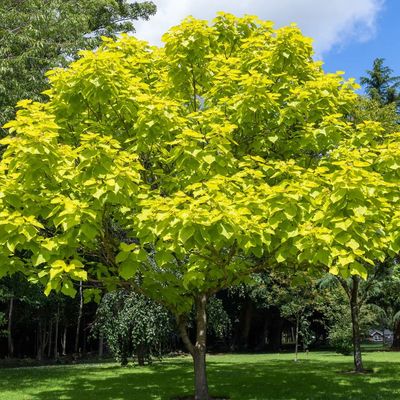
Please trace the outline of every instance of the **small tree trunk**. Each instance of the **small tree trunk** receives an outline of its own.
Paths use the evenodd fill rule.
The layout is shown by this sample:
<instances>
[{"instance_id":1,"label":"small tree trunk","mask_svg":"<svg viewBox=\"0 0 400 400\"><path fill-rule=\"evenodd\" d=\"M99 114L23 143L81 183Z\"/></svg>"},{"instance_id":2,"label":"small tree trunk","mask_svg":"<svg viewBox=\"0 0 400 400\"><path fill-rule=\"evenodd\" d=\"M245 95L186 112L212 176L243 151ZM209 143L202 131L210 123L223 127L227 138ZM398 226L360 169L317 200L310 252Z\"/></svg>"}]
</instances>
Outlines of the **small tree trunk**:
<instances>
[{"instance_id":1,"label":"small tree trunk","mask_svg":"<svg viewBox=\"0 0 400 400\"><path fill-rule=\"evenodd\" d=\"M393 350L400 350L400 321L396 321L394 324L393 329L393 339L392 346L391 346Z\"/></svg>"},{"instance_id":2,"label":"small tree trunk","mask_svg":"<svg viewBox=\"0 0 400 400\"><path fill-rule=\"evenodd\" d=\"M40 319L38 324L37 339L37 360L40 361L42 360L43 356L43 343L42 326L42 322Z\"/></svg>"},{"instance_id":3,"label":"small tree trunk","mask_svg":"<svg viewBox=\"0 0 400 400\"><path fill-rule=\"evenodd\" d=\"M206 338L207 318L206 311L207 297L204 293L196 297L196 342L194 346L189 338L186 328L186 323L182 318L178 318L178 324L182 339L185 345L192 356L194 364L195 392L195 400L210 400L206 370Z\"/></svg>"},{"instance_id":4,"label":"small tree trunk","mask_svg":"<svg viewBox=\"0 0 400 400\"><path fill-rule=\"evenodd\" d=\"M7 330L8 352L9 358L13 357L14 353L14 347L12 333L12 322L13 314L14 302L14 298L15 297L11 296L9 303L8 321Z\"/></svg>"},{"instance_id":5,"label":"small tree trunk","mask_svg":"<svg viewBox=\"0 0 400 400\"><path fill-rule=\"evenodd\" d=\"M59 304L58 304L56 317L55 326L55 330L54 349L54 359L57 360L58 358L58 344L59 326Z\"/></svg>"},{"instance_id":6,"label":"small tree trunk","mask_svg":"<svg viewBox=\"0 0 400 400\"><path fill-rule=\"evenodd\" d=\"M275 351L279 351L281 347L282 343L282 336L283 320L279 313L275 313L272 317L271 323L270 324L271 328L269 331L269 346L270 350Z\"/></svg>"},{"instance_id":7,"label":"small tree trunk","mask_svg":"<svg viewBox=\"0 0 400 400\"><path fill-rule=\"evenodd\" d=\"M52 349L52 345L53 327L53 322L54 321L50 320L49 325L49 337L48 342L47 357L50 358Z\"/></svg>"},{"instance_id":8,"label":"small tree trunk","mask_svg":"<svg viewBox=\"0 0 400 400\"><path fill-rule=\"evenodd\" d=\"M249 337L252 319L253 313L253 305L250 299L246 303L244 312L244 316L242 336L242 342L241 344L243 349L247 350L249 346Z\"/></svg>"},{"instance_id":9,"label":"small tree trunk","mask_svg":"<svg viewBox=\"0 0 400 400\"><path fill-rule=\"evenodd\" d=\"M79 309L77 323L75 341L74 352L77 353L78 353L79 347L79 339L81 322L83 310L83 296L82 285L82 281L80 281L79 288Z\"/></svg>"},{"instance_id":10,"label":"small tree trunk","mask_svg":"<svg viewBox=\"0 0 400 400\"><path fill-rule=\"evenodd\" d=\"M386 325L382 324L382 331L383 335L382 340L382 345L384 349L385 346L385 326Z\"/></svg>"},{"instance_id":11,"label":"small tree trunk","mask_svg":"<svg viewBox=\"0 0 400 400\"><path fill-rule=\"evenodd\" d=\"M62 337L61 342L62 350L62 354L64 357L67 353L66 354L67 337L67 327L65 324Z\"/></svg>"},{"instance_id":12,"label":"small tree trunk","mask_svg":"<svg viewBox=\"0 0 400 400\"><path fill-rule=\"evenodd\" d=\"M359 276L355 275L352 278L352 283L350 300L351 312L352 323L353 337L353 350L354 360L355 372L359 373L364 371L362 359L361 346L361 339L359 323L359 314L358 293L360 280Z\"/></svg>"},{"instance_id":13,"label":"small tree trunk","mask_svg":"<svg viewBox=\"0 0 400 400\"><path fill-rule=\"evenodd\" d=\"M136 353L139 367L140 366L144 366L145 364L145 347L143 344L139 344L136 349Z\"/></svg>"},{"instance_id":14,"label":"small tree trunk","mask_svg":"<svg viewBox=\"0 0 400 400\"><path fill-rule=\"evenodd\" d=\"M298 359L298 347L299 329L299 317L297 314L296 318L296 322L295 339L295 360L297 363Z\"/></svg>"},{"instance_id":15,"label":"small tree trunk","mask_svg":"<svg viewBox=\"0 0 400 400\"><path fill-rule=\"evenodd\" d=\"M101 358L103 357L104 341L104 337L103 333L100 333L99 340L98 357Z\"/></svg>"},{"instance_id":16,"label":"small tree trunk","mask_svg":"<svg viewBox=\"0 0 400 400\"><path fill-rule=\"evenodd\" d=\"M83 330L83 336L82 340L83 340L81 347L83 355L84 354L86 354L87 348L87 332L85 328ZM85 320L83 317L83 326L85 326Z\"/></svg>"}]
</instances>

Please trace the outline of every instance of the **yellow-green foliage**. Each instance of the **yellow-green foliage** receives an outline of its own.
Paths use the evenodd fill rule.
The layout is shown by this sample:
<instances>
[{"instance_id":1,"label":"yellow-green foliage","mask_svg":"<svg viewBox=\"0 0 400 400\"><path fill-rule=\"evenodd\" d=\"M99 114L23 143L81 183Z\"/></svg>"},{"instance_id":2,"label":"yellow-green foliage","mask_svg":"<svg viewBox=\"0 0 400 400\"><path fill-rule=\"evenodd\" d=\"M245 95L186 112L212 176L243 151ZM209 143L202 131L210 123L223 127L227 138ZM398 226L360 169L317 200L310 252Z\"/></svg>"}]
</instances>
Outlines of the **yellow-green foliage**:
<instances>
[{"instance_id":1,"label":"yellow-green foliage","mask_svg":"<svg viewBox=\"0 0 400 400\"><path fill-rule=\"evenodd\" d=\"M121 279L130 280L140 271L142 286L178 312L188 309L190 293L215 291L240 280L253 269L286 262L306 269L325 268L336 274L366 276L369 265L400 249L400 211L397 205L400 161L399 135L391 134L383 141L380 124L368 120L355 126L348 114L356 100L353 81L343 81L342 74L324 74L320 62L313 61L311 41L294 26L274 30L272 24L249 16L242 18L220 13L212 24L190 18L164 35L165 46L158 49L125 34L117 42L106 38L99 50L82 52L80 59L68 68L55 70L48 74L51 85L46 105L23 101L16 120L7 124L11 134L1 142L7 146L1 165L0 267L3 274L20 269L47 284L47 291L55 288L74 295L72 280L86 279L87 274L112 286ZM110 231L110 224L125 234L119 236Z\"/></svg>"}]
</instances>

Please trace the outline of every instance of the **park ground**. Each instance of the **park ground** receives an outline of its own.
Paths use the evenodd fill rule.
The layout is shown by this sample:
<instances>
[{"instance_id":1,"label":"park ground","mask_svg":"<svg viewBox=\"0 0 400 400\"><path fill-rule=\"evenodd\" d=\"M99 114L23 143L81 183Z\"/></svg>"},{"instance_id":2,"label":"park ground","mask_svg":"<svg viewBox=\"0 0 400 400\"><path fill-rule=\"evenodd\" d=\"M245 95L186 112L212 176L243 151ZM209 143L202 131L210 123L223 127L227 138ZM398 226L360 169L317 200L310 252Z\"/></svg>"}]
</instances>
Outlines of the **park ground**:
<instances>
[{"instance_id":1,"label":"park ground","mask_svg":"<svg viewBox=\"0 0 400 400\"><path fill-rule=\"evenodd\" d=\"M307 354L300 354L299 362L293 362L293 354L221 355L208 356L209 381L211 393L220 396L228 396L232 400L345 400L400 400L400 353L377 351L370 351L364 354L365 366L374 372L358 376L348 372L352 366L352 357L339 355L332 352L311 352ZM145 367L132 366L123 368L114 363L88 364L0 369L0 400L170 400L173 396L189 394L192 388L192 369L190 357L177 357L167 359Z\"/></svg>"}]
</instances>

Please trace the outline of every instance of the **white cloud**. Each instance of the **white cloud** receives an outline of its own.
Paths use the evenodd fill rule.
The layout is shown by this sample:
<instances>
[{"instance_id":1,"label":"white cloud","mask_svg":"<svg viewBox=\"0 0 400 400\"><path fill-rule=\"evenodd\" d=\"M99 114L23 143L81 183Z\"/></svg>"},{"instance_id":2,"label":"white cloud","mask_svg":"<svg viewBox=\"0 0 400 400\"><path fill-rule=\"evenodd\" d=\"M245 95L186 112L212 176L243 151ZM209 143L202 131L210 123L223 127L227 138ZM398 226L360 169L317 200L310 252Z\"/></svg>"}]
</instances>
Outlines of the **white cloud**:
<instances>
[{"instance_id":1,"label":"white cloud","mask_svg":"<svg viewBox=\"0 0 400 400\"><path fill-rule=\"evenodd\" d=\"M321 55L329 51L334 45L344 45L351 41L366 41L374 35L376 27L377 16L382 9L385 0L236 0L153 0L156 4L158 9L157 14L148 21L136 21L136 37L146 40L153 44L160 44L162 35L172 26L177 25L183 19L189 15L203 19L212 20L218 11L229 12L239 16L245 14L253 14L263 19L275 21L276 26L288 25L293 22L297 23L302 30L304 34L313 38L317 54Z\"/></svg>"}]
</instances>

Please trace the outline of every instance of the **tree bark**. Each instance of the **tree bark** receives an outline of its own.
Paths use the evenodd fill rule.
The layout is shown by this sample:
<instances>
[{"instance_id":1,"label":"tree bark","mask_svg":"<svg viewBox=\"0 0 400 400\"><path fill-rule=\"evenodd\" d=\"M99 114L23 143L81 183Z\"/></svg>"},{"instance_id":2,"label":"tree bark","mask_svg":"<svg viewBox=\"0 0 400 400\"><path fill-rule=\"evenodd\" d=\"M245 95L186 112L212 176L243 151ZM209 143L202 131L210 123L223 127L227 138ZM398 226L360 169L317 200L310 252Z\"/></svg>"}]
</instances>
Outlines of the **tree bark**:
<instances>
[{"instance_id":1,"label":"tree bark","mask_svg":"<svg viewBox=\"0 0 400 400\"><path fill-rule=\"evenodd\" d=\"M360 277L356 275L352 275L352 284L350 296L351 316L352 320L353 340L353 350L354 360L355 372L360 373L364 371L362 359L361 346L361 339L359 323L359 312L358 293L359 289Z\"/></svg>"},{"instance_id":2,"label":"tree bark","mask_svg":"<svg viewBox=\"0 0 400 400\"><path fill-rule=\"evenodd\" d=\"M58 303L57 310L55 325L55 329L54 348L54 359L57 360L58 358L58 343L59 325L59 305Z\"/></svg>"},{"instance_id":3,"label":"tree bark","mask_svg":"<svg viewBox=\"0 0 400 400\"><path fill-rule=\"evenodd\" d=\"M275 311L273 315L271 316L271 320L270 324L271 328L269 331L269 338L268 336L269 342L269 349L275 352L280 350L282 343L282 336L283 320L280 315L279 312Z\"/></svg>"},{"instance_id":4,"label":"tree bark","mask_svg":"<svg viewBox=\"0 0 400 400\"><path fill-rule=\"evenodd\" d=\"M12 358L14 354L14 347L12 333L12 322L13 314L14 302L14 298L15 297L11 296L9 303L8 321L7 330L8 352L8 354L10 358Z\"/></svg>"},{"instance_id":5,"label":"tree bark","mask_svg":"<svg viewBox=\"0 0 400 400\"><path fill-rule=\"evenodd\" d=\"M297 314L296 319L296 323L295 340L295 360L297 363L298 359L298 347L299 329L299 318L300 318Z\"/></svg>"},{"instance_id":6,"label":"tree bark","mask_svg":"<svg viewBox=\"0 0 400 400\"><path fill-rule=\"evenodd\" d=\"M66 354L67 336L67 327L66 325L64 326L63 335L61 341L62 351L62 355L65 356Z\"/></svg>"},{"instance_id":7,"label":"tree bark","mask_svg":"<svg viewBox=\"0 0 400 400\"><path fill-rule=\"evenodd\" d=\"M201 294L196 297L195 303L196 309L196 343L193 345L188 335L186 327L186 322L183 318L178 319L178 324L182 340L192 356L194 365L195 391L195 400L210 400L206 370L206 339L207 317L206 311L207 297L205 294Z\"/></svg>"},{"instance_id":8,"label":"tree bark","mask_svg":"<svg viewBox=\"0 0 400 400\"><path fill-rule=\"evenodd\" d=\"M104 357L103 356L104 342L104 337L103 333L100 333L99 339L98 356L100 358Z\"/></svg>"},{"instance_id":9,"label":"tree bark","mask_svg":"<svg viewBox=\"0 0 400 400\"><path fill-rule=\"evenodd\" d=\"M391 346L393 350L400 350L400 321L396 321L393 328L393 339L392 346Z\"/></svg>"},{"instance_id":10,"label":"tree bark","mask_svg":"<svg viewBox=\"0 0 400 400\"><path fill-rule=\"evenodd\" d=\"M242 333L241 348L245 350L249 349L249 337L251 325L253 314L253 305L251 301L252 300L248 300L245 305L243 327Z\"/></svg>"},{"instance_id":11,"label":"tree bark","mask_svg":"<svg viewBox=\"0 0 400 400\"><path fill-rule=\"evenodd\" d=\"M196 343L194 347L194 354L193 358L194 362L195 378L195 400L209 400L209 392L206 371L206 342L207 320L206 308L207 302L207 296L203 294L196 297Z\"/></svg>"},{"instance_id":12,"label":"tree bark","mask_svg":"<svg viewBox=\"0 0 400 400\"><path fill-rule=\"evenodd\" d=\"M49 322L49 340L47 352L47 358L50 358L52 349L52 345L53 327L53 322L51 319Z\"/></svg>"},{"instance_id":13,"label":"tree bark","mask_svg":"<svg viewBox=\"0 0 400 400\"><path fill-rule=\"evenodd\" d=\"M37 339L37 355L36 357L38 361L42 361L43 357L44 344L43 335L42 322L40 319L38 324Z\"/></svg>"},{"instance_id":14,"label":"tree bark","mask_svg":"<svg viewBox=\"0 0 400 400\"><path fill-rule=\"evenodd\" d=\"M145 351L145 347L143 344L139 344L136 349L136 353L139 367L140 366L144 366L145 364L145 356L146 352Z\"/></svg>"},{"instance_id":15,"label":"tree bark","mask_svg":"<svg viewBox=\"0 0 400 400\"><path fill-rule=\"evenodd\" d=\"M76 330L75 342L74 351L76 353L78 353L79 347L79 342L80 328L83 310L83 294L82 281L80 281L79 290L79 307L77 323Z\"/></svg>"},{"instance_id":16,"label":"tree bark","mask_svg":"<svg viewBox=\"0 0 400 400\"><path fill-rule=\"evenodd\" d=\"M383 333L382 342L382 346L384 349L385 345L385 324L382 324L382 335Z\"/></svg>"}]
</instances>

